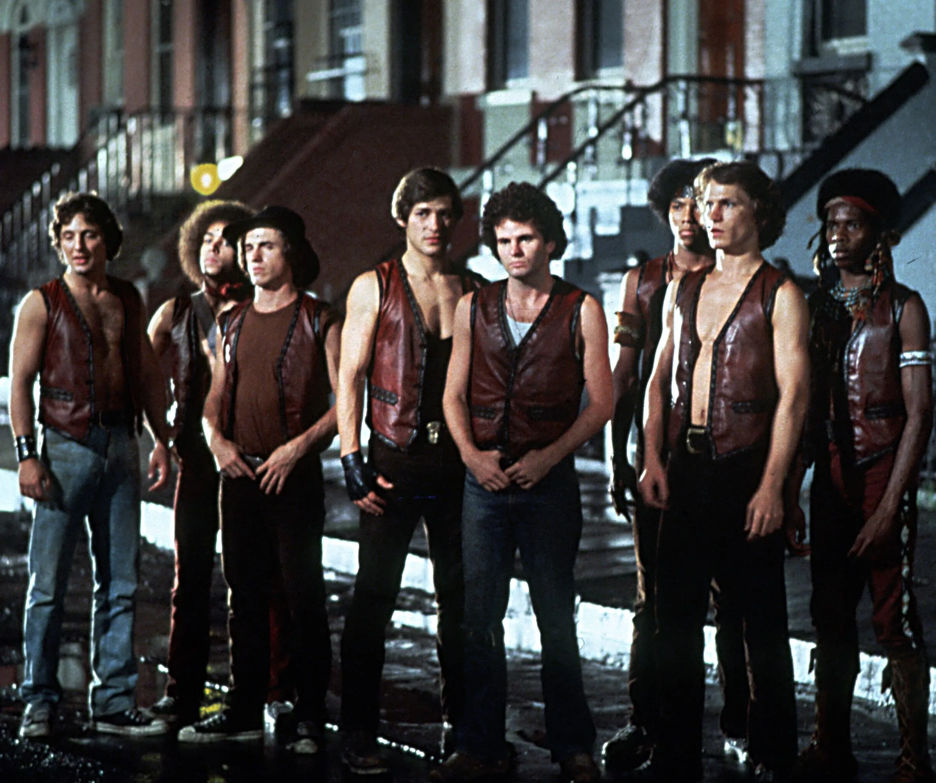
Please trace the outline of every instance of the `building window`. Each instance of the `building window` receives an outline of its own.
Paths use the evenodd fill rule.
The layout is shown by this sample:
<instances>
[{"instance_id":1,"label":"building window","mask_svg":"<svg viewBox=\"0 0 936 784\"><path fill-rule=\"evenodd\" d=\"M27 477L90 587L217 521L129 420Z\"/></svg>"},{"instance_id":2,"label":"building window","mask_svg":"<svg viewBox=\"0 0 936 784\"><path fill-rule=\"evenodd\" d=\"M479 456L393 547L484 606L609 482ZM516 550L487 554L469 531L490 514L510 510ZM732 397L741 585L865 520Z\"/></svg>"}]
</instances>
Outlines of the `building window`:
<instances>
[{"instance_id":1,"label":"building window","mask_svg":"<svg viewBox=\"0 0 936 784\"><path fill-rule=\"evenodd\" d=\"M821 26L821 36L823 41L864 36L867 34L867 0L820 0Z\"/></svg>"},{"instance_id":2,"label":"building window","mask_svg":"<svg viewBox=\"0 0 936 784\"><path fill-rule=\"evenodd\" d=\"M331 97L359 101L365 99L365 85L364 80L365 62L362 40L363 33L361 0L330 0L329 9L329 69L336 69L343 75L332 80L330 89Z\"/></svg>"},{"instance_id":3,"label":"building window","mask_svg":"<svg viewBox=\"0 0 936 784\"><path fill-rule=\"evenodd\" d=\"M599 75L603 70L621 68L623 64L623 0L579 0L577 9L578 35L578 56L579 78L591 78Z\"/></svg>"},{"instance_id":4,"label":"building window","mask_svg":"<svg viewBox=\"0 0 936 784\"><path fill-rule=\"evenodd\" d=\"M293 0L267 0L264 27L266 74L267 117L283 117L291 114L294 82L293 63Z\"/></svg>"},{"instance_id":5,"label":"building window","mask_svg":"<svg viewBox=\"0 0 936 784\"><path fill-rule=\"evenodd\" d=\"M155 108L162 113L172 113L174 106L173 33L173 0L156 0L153 7L154 57L152 95Z\"/></svg>"},{"instance_id":6,"label":"building window","mask_svg":"<svg viewBox=\"0 0 936 784\"><path fill-rule=\"evenodd\" d=\"M123 32L123 0L109 0L105 6L104 13L104 68L103 81L104 103L113 106L123 105L123 67L124 55Z\"/></svg>"},{"instance_id":7,"label":"building window","mask_svg":"<svg viewBox=\"0 0 936 784\"><path fill-rule=\"evenodd\" d=\"M492 90L509 86L512 81L523 79L529 76L529 39L528 6L527 0L491 0L489 7L489 83Z\"/></svg>"}]
</instances>

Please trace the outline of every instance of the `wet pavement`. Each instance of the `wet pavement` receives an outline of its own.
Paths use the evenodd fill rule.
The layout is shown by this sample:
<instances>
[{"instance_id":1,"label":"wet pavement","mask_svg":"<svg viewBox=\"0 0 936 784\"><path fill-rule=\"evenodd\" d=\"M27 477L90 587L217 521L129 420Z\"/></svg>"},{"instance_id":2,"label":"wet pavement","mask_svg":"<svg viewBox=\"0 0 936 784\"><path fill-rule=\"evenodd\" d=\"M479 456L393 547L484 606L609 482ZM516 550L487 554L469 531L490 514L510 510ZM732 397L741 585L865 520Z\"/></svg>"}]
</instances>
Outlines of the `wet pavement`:
<instances>
[{"instance_id":1,"label":"wet pavement","mask_svg":"<svg viewBox=\"0 0 936 784\"><path fill-rule=\"evenodd\" d=\"M0 776L5 780L56 781L331 781L358 780L341 766L337 731L329 730L327 753L313 758L298 757L280 747L269 730L263 744L219 744L188 748L169 737L132 741L93 734L87 729L88 638L91 577L86 545L83 541L72 571L64 621L61 676L66 689L56 736L48 743L16 739L21 708L15 692L22 673L21 630L29 523L25 512L0 513ZM432 595L408 588L401 593L399 605L407 625L395 623L389 632L383 692L381 734L386 743L392 772L370 780L426 781L430 768L440 760L441 719L437 699L437 663L433 636L412 627L412 619L425 618L431 628ZM609 607L631 607L635 585L632 542L628 528L607 518L604 481L596 471L583 472L583 496L588 520L577 571L583 600ZM150 705L162 696L169 624L169 597L173 576L173 553L147 542L142 546L135 647L140 660L139 705ZM543 748L543 707L539 679L539 657L534 653L512 652L509 657L508 739L518 748L517 781L560 781L559 772ZM870 699L857 702L852 722L862 781L889 780L898 744L893 708ZM603 661L583 661L586 689L599 733L598 748L625 722L629 709L621 657L605 656ZM226 592L218 561L213 587L211 664L205 710L218 710L227 678ZM725 781L753 780L753 772L721 755L722 740L718 731L719 689L710 684L706 697L705 779ZM328 571L329 610L335 666L327 705L334 720L338 714L341 676L337 668L340 636L353 585L352 575ZM920 602L926 624L936 635L936 596L927 578L936 552L936 515L924 513L919 544ZM806 641L812 636L808 615L808 561L787 559L791 633ZM333 537L353 539L356 517L333 470L329 475L327 534ZM808 742L813 714L811 693L805 685L799 699L800 747ZM868 620L863 623L863 649L875 653ZM425 553L424 537L414 538L414 553ZM0 468L8 459L0 452Z\"/></svg>"}]
</instances>

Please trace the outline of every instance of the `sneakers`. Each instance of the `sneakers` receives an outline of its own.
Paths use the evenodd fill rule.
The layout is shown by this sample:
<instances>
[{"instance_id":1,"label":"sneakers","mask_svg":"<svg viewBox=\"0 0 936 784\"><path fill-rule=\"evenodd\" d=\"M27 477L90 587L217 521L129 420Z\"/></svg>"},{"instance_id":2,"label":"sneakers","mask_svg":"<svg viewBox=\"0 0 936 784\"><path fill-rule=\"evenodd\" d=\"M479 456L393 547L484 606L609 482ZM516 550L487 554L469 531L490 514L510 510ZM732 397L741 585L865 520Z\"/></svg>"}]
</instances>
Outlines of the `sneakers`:
<instances>
[{"instance_id":1,"label":"sneakers","mask_svg":"<svg viewBox=\"0 0 936 784\"><path fill-rule=\"evenodd\" d=\"M349 733L344 742L341 754L341 759L345 766L353 773L357 775L379 775L389 772L388 765L378 745L374 734L361 730L357 730Z\"/></svg>"},{"instance_id":2,"label":"sneakers","mask_svg":"<svg viewBox=\"0 0 936 784\"><path fill-rule=\"evenodd\" d=\"M728 737L726 736L724 740L723 749L724 756L728 759L735 759L739 764L744 765L750 761L746 738L740 737Z\"/></svg>"},{"instance_id":3,"label":"sneakers","mask_svg":"<svg viewBox=\"0 0 936 784\"><path fill-rule=\"evenodd\" d=\"M601 770L595 762L591 754L587 752L578 752L559 762L560 770L564 781L571 782L600 782L602 778Z\"/></svg>"},{"instance_id":4,"label":"sneakers","mask_svg":"<svg viewBox=\"0 0 936 784\"><path fill-rule=\"evenodd\" d=\"M20 738L45 738L51 736L54 712L53 706L47 703L39 702L26 704L22 717L19 732Z\"/></svg>"},{"instance_id":5,"label":"sneakers","mask_svg":"<svg viewBox=\"0 0 936 784\"><path fill-rule=\"evenodd\" d=\"M302 720L297 723L295 734L295 740L287 745L287 749L297 754L306 755L313 755L317 754L324 749L324 733L320 726L315 722L307 720Z\"/></svg>"},{"instance_id":6,"label":"sneakers","mask_svg":"<svg viewBox=\"0 0 936 784\"><path fill-rule=\"evenodd\" d=\"M614 735L603 747L603 755L606 767L617 773L633 771L649 759L652 746L644 728L635 724L629 724Z\"/></svg>"},{"instance_id":7,"label":"sneakers","mask_svg":"<svg viewBox=\"0 0 936 784\"><path fill-rule=\"evenodd\" d=\"M177 697L167 695L143 711L147 714L172 724L190 725L200 720L200 708L198 704L184 702Z\"/></svg>"},{"instance_id":8,"label":"sneakers","mask_svg":"<svg viewBox=\"0 0 936 784\"><path fill-rule=\"evenodd\" d=\"M503 781L511 771L512 757L506 757L494 762L486 762L463 752L454 752L441 766L430 772L430 781L437 782L469 782L487 780Z\"/></svg>"},{"instance_id":9,"label":"sneakers","mask_svg":"<svg viewBox=\"0 0 936 784\"><path fill-rule=\"evenodd\" d=\"M136 708L93 718L90 723L91 729L98 733L137 737L166 734L169 730L169 723L163 719L148 716Z\"/></svg>"},{"instance_id":10,"label":"sneakers","mask_svg":"<svg viewBox=\"0 0 936 784\"><path fill-rule=\"evenodd\" d=\"M225 741L250 741L263 740L263 725L259 714L252 720L248 720L234 716L230 710L225 710L210 717L180 729L177 737L179 742L188 743L209 743Z\"/></svg>"}]
</instances>

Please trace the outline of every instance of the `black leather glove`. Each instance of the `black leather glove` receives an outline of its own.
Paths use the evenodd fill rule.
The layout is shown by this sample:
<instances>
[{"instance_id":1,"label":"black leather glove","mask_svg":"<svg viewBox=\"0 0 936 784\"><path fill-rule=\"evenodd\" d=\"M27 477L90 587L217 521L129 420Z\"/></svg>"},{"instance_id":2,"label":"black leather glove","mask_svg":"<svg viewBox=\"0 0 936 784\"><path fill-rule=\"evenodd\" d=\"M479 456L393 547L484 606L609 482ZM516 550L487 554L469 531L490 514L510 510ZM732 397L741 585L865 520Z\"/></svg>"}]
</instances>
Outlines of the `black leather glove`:
<instances>
[{"instance_id":1,"label":"black leather glove","mask_svg":"<svg viewBox=\"0 0 936 784\"><path fill-rule=\"evenodd\" d=\"M372 467L365 463L362 453L358 450L342 457L341 461L344 472L346 488L350 499L355 501L365 498L373 490L377 490L376 473Z\"/></svg>"},{"instance_id":2,"label":"black leather glove","mask_svg":"<svg viewBox=\"0 0 936 784\"><path fill-rule=\"evenodd\" d=\"M609 489L611 493L613 504L616 512L624 517L628 522L632 522L629 504L628 505L627 490L635 500L638 491L636 470L625 460L614 458L612 462L612 476Z\"/></svg>"}]
</instances>

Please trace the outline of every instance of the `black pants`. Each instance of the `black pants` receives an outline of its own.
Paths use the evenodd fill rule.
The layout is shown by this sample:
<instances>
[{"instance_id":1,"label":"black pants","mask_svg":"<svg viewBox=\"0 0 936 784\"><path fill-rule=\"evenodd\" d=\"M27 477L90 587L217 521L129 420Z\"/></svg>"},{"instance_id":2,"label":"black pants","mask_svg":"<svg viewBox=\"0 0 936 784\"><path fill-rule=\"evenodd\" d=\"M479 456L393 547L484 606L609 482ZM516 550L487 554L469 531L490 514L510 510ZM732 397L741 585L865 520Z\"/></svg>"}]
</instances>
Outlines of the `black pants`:
<instances>
[{"instance_id":1,"label":"black pants","mask_svg":"<svg viewBox=\"0 0 936 784\"><path fill-rule=\"evenodd\" d=\"M319 455L306 455L298 462L279 495L262 493L258 480L221 478L222 556L225 577L230 590L229 632L231 645L231 691L228 697L229 708L239 713L259 713L266 699L270 667L270 596L275 572L280 569L290 618L286 646L297 692L296 715L301 719L325 721L324 701L331 672L331 651L322 566L322 537L324 518L323 477Z\"/></svg>"},{"instance_id":2,"label":"black pants","mask_svg":"<svg viewBox=\"0 0 936 784\"><path fill-rule=\"evenodd\" d=\"M172 592L172 605L168 655L168 680L166 693L191 706L199 705L202 698L210 645L210 601L219 519L218 495L219 479L212 454L202 438L192 438L179 446L181 460L174 502L175 580Z\"/></svg>"},{"instance_id":3,"label":"black pants","mask_svg":"<svg viewBox=\"0 0 936 784\"><path fill-rule=\"evenodd\" d=\"M655 738L660 710L656 655L653 648L656 629L656 610L655 591L658 536L661 516L660 511L644 504L639 494L635 500L635 517L633 529L637 567L637 593L634 605L633 632L628 678L628 688L632 706L631 723L640 726ZM726 597L717 583L713 583L711 593L715 608L716 644L724 704L720 719L721 730L727 737L742 738L746 736L749 691L746 657L743 635L743 619L737 604L730 595Z\"/></svg>"},{"instance_id":4,"label":"black pants","mask_svg":"<svg viewBox=\"0 0 936 784\"><path fill-rule=\"evenodd\" d=\"M464 469L450 439L446 438L438 445L423 444L407 455L373 441L370 448L370 459L381 474L394 483L394 490L384 493L387 506L382 516L360 513L359 562L353 598L341 644L342 678L341 729L376 732L379 722L379 698L383 664L386 629L393 613L414 526L422 519L426 529L438 608L437 649L441 672L442 717L456 724L464 706L464 648L463 635L464 593L461 539L461 520Z\"/></svg>"},{"instance_id":5,"label":"black pants","mask_svg":"<svg viewBox=\"0 0 936 784\"><path fill-rule=\"evenodd\" d=\"M657 640L662 710L659 752L662 760L687 777L701 774L702 724L705 688L703 632L713 578L725 597L732 597L743 620L750 672L749 745L753 760L775 770L788 770L796 755L796 719L792 661L789 647L784 572L784 536L782 531L748 542L744 531L746 508L761 479L766 452L746 453L716 461L704 454L689 455L682 442L671 459L668 474L670 492L669 507L662 517L657 562Z\"/></svg>"}]
</instances>

